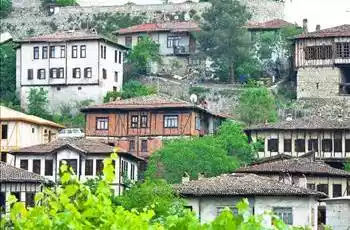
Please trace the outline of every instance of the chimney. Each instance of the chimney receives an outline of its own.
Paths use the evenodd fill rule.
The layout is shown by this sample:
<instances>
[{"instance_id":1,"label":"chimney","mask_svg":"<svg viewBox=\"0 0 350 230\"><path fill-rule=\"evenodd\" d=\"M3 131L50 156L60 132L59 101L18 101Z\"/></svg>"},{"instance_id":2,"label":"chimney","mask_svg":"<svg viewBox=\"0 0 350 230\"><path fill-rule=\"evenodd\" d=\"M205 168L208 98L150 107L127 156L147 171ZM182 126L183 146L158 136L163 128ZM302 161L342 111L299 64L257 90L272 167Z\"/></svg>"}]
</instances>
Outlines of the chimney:
<instances>
[{"instance_id":1,"label":"chimney","mask_svg":"<svg viewBox=\"0 0 350 230\"><path fill-rule=\"evenodd\" d=\"M306 19L303 19L303 30L305 33L308 32L308 19L304 18Z\"/></svg>"},{"instance_id":2,"label":"chimney","mask_svg":"<svg viewBox=\"0 0 350 230\"><path fill-rule=\"evenodd\" d=\"M198 173L198 180L201 180L205 178L204 174L202 173Z\"/></svg>"},{"instance_id":3,"label":"chimney","mask_svg":"<svg viewBox=\"0 0 350 230\"><path fill-rule=\"evenodd\" d=\"M186 183L190 181L190 178L187 172L185 172L182 178L182 184Z\"/></svg>"},{"instance_id":4,"label":"chimney","mask_svg":"<svg viewBox=\"0 0 350 230\"><path fill-rule=\"evenodd\" d=\"M321 29L321 27L318 23L316 26L316 32L320 31Z\"/></svg>"}]
</instances>

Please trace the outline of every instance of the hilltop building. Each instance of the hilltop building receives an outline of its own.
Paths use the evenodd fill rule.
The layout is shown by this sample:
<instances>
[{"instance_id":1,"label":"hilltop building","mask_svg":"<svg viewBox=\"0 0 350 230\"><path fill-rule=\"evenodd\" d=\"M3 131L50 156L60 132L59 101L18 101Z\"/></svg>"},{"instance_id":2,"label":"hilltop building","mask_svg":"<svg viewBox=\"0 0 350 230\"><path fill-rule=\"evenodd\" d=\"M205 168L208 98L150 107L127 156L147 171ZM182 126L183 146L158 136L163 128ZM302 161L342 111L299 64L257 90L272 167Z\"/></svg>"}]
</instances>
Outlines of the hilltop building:
<instances>
[{"instance_id":1,"label":"hilltop building","mask_svg":"<svg viewBox=\"0 0 350 230\"><path fill-rule=\"evenodd\" d=\"M59 129L64 128L61 125L32 115L28 115L11 109L4 106L0 106L0 149L1 161L7 162L14 165L14 160L8 153L11 151L17 150L21 148L39 144L44 144L56 139L58 134Z\"/></svg>"},{"instance_id":2,"label":"hilltop building","mask_svg":"<svg viewBox=\"0 0 350 230\"><path fill-rule=\"evenodd\" d=\"M128 49L92 31L65 31L41 36L26 38L20 41L20 45L17 51L17 89L20 94L21 104L23 108L27 108L29 90L33 88L41 88L48 91L49 110L57 112L61 106L69 104L73 105L77 102L85 100L92 100L96 103L101 103L105 94L109 91L120 91L123 83L123 74L124 52Z\"/></svg>"}]
</instances>

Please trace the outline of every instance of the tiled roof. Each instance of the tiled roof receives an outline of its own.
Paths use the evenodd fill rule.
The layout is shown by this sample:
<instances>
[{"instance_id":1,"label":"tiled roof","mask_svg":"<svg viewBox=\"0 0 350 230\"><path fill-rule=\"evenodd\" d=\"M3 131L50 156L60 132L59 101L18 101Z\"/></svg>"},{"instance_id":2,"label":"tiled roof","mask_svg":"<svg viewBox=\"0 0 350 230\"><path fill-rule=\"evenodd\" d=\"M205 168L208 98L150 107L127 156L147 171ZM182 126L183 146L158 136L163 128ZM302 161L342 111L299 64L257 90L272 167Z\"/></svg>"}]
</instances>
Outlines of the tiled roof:
<instances>
[{"instance_id":1,"label":"tiled roof","mask_svg":"<svg viewBox=\"0 0 350 230\"><path fill-rule=\"evenodd\" d=\"M26 113L19 112L4 106L0 106L0 120L5 121L19 121L28 122L34 124L49 126L57 128L63 128L65 127L61 125L53 122L36 116L30 115L24 114Z\"/></svg>"},{"instance_id":2,"label":"tiled roof","mask_svg":"<svg viewBox=\"0 0 350 230\"><path fill-rule=\"evenodd\" d=\"M274 19L269 21L263 22L249 22L247 26L245 27L248 29L266 29L264 30L273 29L279 29L287 26L291 26L295 24L293 24L281 19Z\"/></svg>"},{"instance_id":3,"label":"tiled roof","mask_svg":"<svg viewBox=\"0 0 350 230\"><path fill-rule=\"evenodd\" d=\"M335 27L324 29L317 31L306 33L304 33L295 37L295 39L312 38L332 37L350 37L350 24L345 24L343 25L342 25Z\"/></svg>"},{"instance_id":4,"label":"tiled roof","mask_svg":"<svg viewBox=\"0 0 350 230\"><path fill-rule=\"evenodd\" d=\"M217 177L205 178L199 180L191 181L180 184L174 186L176 191L181 195L188 196L248 196L252 195L263 196L307 196L326 197L326 195L322 193L308 189L286 184L269 178L260 176L253 174L247 174L236 173L232 174L225 174Z\"/></svg>"},{"instance_id":5,"label":"tiled roof","mask_svg":"<svg viewBox=\"0 0 350 230\"><path fill-rule=\"evenodd\" d=\"M46 179L40 175L29 172L26 170L18 168L15 167L0 161L0 182L35 182L42 183L46 181Z\"/></svg>"},{"instance_id":6,"label":"tiled roof","mask_svg":"<svg viewBox=\"0 0 350 230\"><path fill-rule=\"evenodd\" d=\"M334 177L350 177L350 173L340 169L334 168L330 166L322 161L316 160L316 161L311 158L294 158L288 159L275 160L268 162L259 163L242 168L238 169L237 172L242 173L270 174L278 174L282 173L297 174L314 175Z\"/></svg>"},{"instance_id":7,"label":"tiled roof","mask_svg":"<svg viewBox=\"0 0 350 230\"><path fill-rule=\"evenodd\" d=\"M115 34L128 34L132 33L153 32L163 31L176 32L197 31L199 31L199 26L196 22L190 21L187 21L183 22L172 22L158 23L154 23L142 24L133 26L126 28L121 29L115 32Z\"/></svg>"},{"instance_id":8,"label":"tiled roof","mask_svg":"<svg viewBox=\"0 0 350 230\"><path fill-rule=\"evenodd\" d=\"M45 144L41 144L28 147L22 148L18 150L11 152L11 154L47 154L52 153L59 150L59 149L70 148L74 149L85 154L108 154L113 152L114 147L107 144L102 141L104 140L99 140L83 138L65 138L63 139L58 139L54 141ZM145 160L129 153L125 149L118 148L118 154L128 157L134 158L138 160Z\"/></svg>"},{"instance_id":9,"label":"tiled roof","mask_svg":"<svg viewBox=\"0 0 350 230\"><path fill-rule=\"evenodd\" d=\"M301 130L313 130L346 129L350 129L350 125L348 122L336 120L331 120L315 116L314 117L306 118L300 118L289 120L285 120L280 122L269 124L263 124L249 127L245 130L294 130L292 129Z\"/></svg>"},{"instance_id":10,"label":"tiled roof","mask_svg":"<svg viewBox=\"0 0 350 230\"><path fill-rule=\"evenodd\" d=\"M117 42L98 34L97 33L83 30L78 30L76 31L59 31L52 34L49 34L32 37L28 37L21 40L20 43L35 42L58 42L75 41L96 40L103 40L106 42L108 42L121 47L121 48L128 49L128 48L124 46L117 43Z\"/></svg>"}]
</instances>

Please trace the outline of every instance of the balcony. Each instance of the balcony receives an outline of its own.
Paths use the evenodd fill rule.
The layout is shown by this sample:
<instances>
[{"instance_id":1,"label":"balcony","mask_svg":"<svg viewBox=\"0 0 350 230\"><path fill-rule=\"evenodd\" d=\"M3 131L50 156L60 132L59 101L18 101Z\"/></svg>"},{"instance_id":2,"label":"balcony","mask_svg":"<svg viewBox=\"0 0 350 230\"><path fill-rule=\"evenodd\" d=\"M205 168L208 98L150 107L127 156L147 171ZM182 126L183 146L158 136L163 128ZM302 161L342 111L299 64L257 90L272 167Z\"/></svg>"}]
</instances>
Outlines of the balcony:
<instances>
[{"instance_id":1,"label":"balcony","mask_svg":"<svg viewBox=\"0 0 350 230\"><path fill-rule=\"evenodd\" d=\"M191 55L189 54L193 53L192 48L191 50L189 46L174 46L174 55Z\"/></svg>"}]
</instances>

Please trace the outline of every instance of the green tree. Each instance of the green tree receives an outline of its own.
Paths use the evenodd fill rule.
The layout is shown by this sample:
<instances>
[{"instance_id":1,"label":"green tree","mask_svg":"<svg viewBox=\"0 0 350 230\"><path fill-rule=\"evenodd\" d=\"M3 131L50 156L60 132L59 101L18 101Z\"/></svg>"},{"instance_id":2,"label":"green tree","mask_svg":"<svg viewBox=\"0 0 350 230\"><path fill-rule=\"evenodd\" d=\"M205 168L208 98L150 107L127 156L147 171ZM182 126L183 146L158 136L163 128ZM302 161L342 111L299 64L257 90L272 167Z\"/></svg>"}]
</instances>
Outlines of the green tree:
<instances>
[{"instance_id":1,"label":"green tree","mask_svg":"<svg viewBox=\"0 0 350 230\"><path fill-rule=\"evenodd\" d=\"M131 81L126 82L123 86L121 97L122 99L126 99L134 97L152 95L150 94L154 94L157 92L155 87L152 87L144 85L141 82L133 80L129 80Z\"/></svg>"},{"instance_id":2,"label":"green tree","mask_svg":"<svg viewBox=\"0 0 350 230\"><path fill-rule=\"evenodd\" d=\"M247 88L240 94L238 110L237 110L240 115L240 119L246 123L247 125L251 125L256 124L267 122L273 122L277 120L277 115L276 106L274 98L267 88L263 87L259 87L257 88Z\"/></svg>"},{"instance_id":3,"label":"green tree","mask_svg":"<svg viewBox=\"0 0 350 230\"><path fill-rule=\"evenodd\" d=\"M118 203L122 206L127 210L131 210L135 209L140 212L145 208L151 208L154 210L155 214L154 218L163 218L172 215L177 214L181 214L183 211L183 207L184 203L178 196L175 192L172 187L163 180L151 180L147 179L143 182L140 182L134 185L121 196L117 198Z\"/></svg>"},{"instance_id":4,"label":"green tree","mask_svg":"<svg viewBox=\"0 0 350 230\"><path fill-rule=\"evenodd\" d=\"M27 98L28 100L28 107L27 112L32 115L33 115L47 119L51 119L51 116L47 109L48 105L48 91L45 90L41 88L39 89L35 88L31 88L29 92L29 94Z\"/></svg>"},{"instance_id":5,"label":"green tree","mask_svg":"<svg viewBox=\"0 0 350 230\"><path fill-rule=\"evenodd\" d=\"M6 17L11 11L12 9L12 0L0 0L0 18Z\"/></svg>"},{"instance_id":6,"label":"green tree","mask_svg":"<svg viewBox=\"0 0 350 230\"><path fill-rule=\"evenodd\" d=\"M16 52L15 50L16 44L12 42L8 42L0 45L0 101L5 105L12 104L14 105L19 104L16 94Z\"/></svg>"},{"instance_id":7,"label":"green tree","mask_svg":"<svg viewBox=\"0 0 350 230\"><path fill-rule=\"evenodd\" d=\"M204 21L200 24L201 30L197 35L201 51L203 52L213 60L216 73L222 79L227 77L230 82L235 82L235 71L236 69L249 52L249 45L248 33L244 26L246 25L251 16L246 6L240 4L240 2L236 0L211 0L212 6L205 11L202 15Z\"/></svg>"},{"instance_id":8,"label":"green tree","mask_svg":"<svg viewBox=\"0 0 350 230\"><path fill-rule=\"evenodd\" d=\"M58 4L60 6L72 6L77 4L77 1L75 0L56 0L56 4Z\"/></svg>"},{"instance_id":9,"label":"green tree","mask_svg":"<svg viewBox=\"0 0 350 230\"><path fill-rule=\"evenodd\" d=\"M350 172L350 160L348 160L344 165L344 170Z\"/></svg>"},{"instance_id":10,"label":"green tree","mask_svg":"<svg viewBox=\"0 0 350 230\"><path fill-rule=\"evenodd\" d=\"M155 43L151 38L147 36L143 36L139 41L136 46L134 46L127 58L128 62L130 62L132 70L132 74L137 75L135 76L145 74L149 71L148 70L150 63L155 62L160 62L159 48L159 44Z\"/></svg>"}]
</instances>

